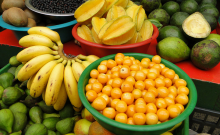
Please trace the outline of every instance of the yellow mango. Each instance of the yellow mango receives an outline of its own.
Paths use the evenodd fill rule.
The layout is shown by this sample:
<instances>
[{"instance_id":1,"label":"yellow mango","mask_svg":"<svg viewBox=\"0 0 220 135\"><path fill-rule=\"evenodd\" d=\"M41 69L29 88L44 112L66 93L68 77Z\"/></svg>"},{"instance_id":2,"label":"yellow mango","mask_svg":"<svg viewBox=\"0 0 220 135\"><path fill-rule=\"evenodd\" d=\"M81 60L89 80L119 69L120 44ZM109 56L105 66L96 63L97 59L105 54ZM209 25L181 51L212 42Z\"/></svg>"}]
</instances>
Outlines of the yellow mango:
<instances>
[{"instance_id":1,"label":"yellow mango","mask_svg":"<svg viewBox=\"0 0 220 135\"><path fill-rule=\"evenodd\" d=\"M102 39L102 38L104 35L106 31L113 22L113 21L114 20L110 21L104 24L101 28L98 34L98 38L101 39Z\"/></svg>"},{"instance_id":2,"label":"yellow mango","mask_svg":"<svg viewBox=\"0 0 220 135\"><path fill-rule=\"evenodd\" d=\"M144 9L141 7L137 15L137 23L136 21L137 26L137 30L138 32L141 28L145 19L146 14Z\"/></svg>"},{"instance_id":3,"label":"yellow mango","mask_svg":"<svg viewBox=\"0 0 220 135\"><path fill-rule=\"evenodd\" d=\"M93 39L95 43L102 44L101 40L99 38L97 33L95 32L94 27L93 27L91 31Z\"/></svg>"},{"instance_id":4,"label":"yellow mango","mask_svg":"<svg viewBox=\"0 0 220 135\"><path fill-rule=\"evenodd\" d=\"M130 0L118 0L115 4L116 6L120 6L124 8L126 7L129 1Z\"/></svg>"},{"instance_id":5,"label":"yellow mango","mask_svg":"<svg viewBox=\"0 0 220 135\"><path fill-rule=\"evenodd\" d=\"M126 13L123 7L119 6L116 6L114 4L107 14L107 18L106 16L107 21L109 21L117 18L121 16L126 15Z\"/></svg>"},{"instance_id":6,"label":"yellow mango","mask_svg":"<svg viewBox=\"0 0 220 135\"><path fill-rule=\"evenodd\" d=\"M77 28L77 32L78 36L79 36L83 39L91 42L94 42L91 31L86 25L82 25L82 26Z\"/></svg>"},{"instance_id":7,"label":"yellow mango","mask_svg":"<svg viewBox=\"0 0 220 135\"><path fill-rule=\"evenodd\" d=\"M144 41L143 40L141 34L138 32L137 33L137 39L136 43Z\"/></svg>"},{"instance_id":8,"label":"yellow mango","mask_svg":"<svg viewBox=\"0 0 220 135\"><path fill-rule=\"evenodd\" d=\"M96 33L97 34L98 34L102 26L106 23L107 23L106 19L105 18L93 17L91 22L92 24L92 26L94 30Z\"/></svg>"},{"instance_id":9,"label":"yellow mango","mask_svg":"<svg viewBox=\"0 0 220 135\"><path fill-rule=\"evenodd\" d=\"M77 8L74 14L74 16L76 19L78 23L85 24L89 24L91 20L92 17L96 16L100 17L105 13L106 9L106 5L105 0L90 0L88 1L87 1L81 5L81 6Z\"/></svg>"},{"instance_id":10,"label":"yellow mango","mask_svg":"<svg viewBox=\"0 0 220 135\"><path fill-rule=\"evenodd\" d=\"M142 37L143 41L148 39L152 36L153 32L153 27L152 23L148 20L144 20L144 22L139 32L140 32L140 33Z\"/></svg>"}]
</instances>

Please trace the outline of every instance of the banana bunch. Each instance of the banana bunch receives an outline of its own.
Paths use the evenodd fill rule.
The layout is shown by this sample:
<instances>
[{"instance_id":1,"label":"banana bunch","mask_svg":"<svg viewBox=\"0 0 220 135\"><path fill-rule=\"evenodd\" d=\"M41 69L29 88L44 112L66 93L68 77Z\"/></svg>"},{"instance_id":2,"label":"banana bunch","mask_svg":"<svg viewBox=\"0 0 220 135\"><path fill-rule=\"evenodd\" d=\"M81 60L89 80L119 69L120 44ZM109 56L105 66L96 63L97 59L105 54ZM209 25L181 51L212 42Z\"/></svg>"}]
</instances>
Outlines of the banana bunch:
<instances>
[{"instance_id":1,"label":"banana bunch","mask_svg":"<svg viewBox=\"0 0 220 135\"><path fill-rule=\"evenodd\" d=\"M35 98L42 96L43 99L48 106L53 106L55 110L59 111L63 108L68 97L75 111L80 111L82 108L82 103L80 99L78 94L78 90L77 86L80 76L86 67L100 58L94 55L89 55L87 56L80 54L76 57L71 56L67 56L63 51L63 45L57 32L50 29L46 27L33 27L28 30L28 35L24 36L19 40L19 44L26 48L21 51L16 56L17 60L23 63L24 65L18 73L17 77L19 81L27 81L27 88L30 89L30 95Z\"/></svg>"}]
</instances>

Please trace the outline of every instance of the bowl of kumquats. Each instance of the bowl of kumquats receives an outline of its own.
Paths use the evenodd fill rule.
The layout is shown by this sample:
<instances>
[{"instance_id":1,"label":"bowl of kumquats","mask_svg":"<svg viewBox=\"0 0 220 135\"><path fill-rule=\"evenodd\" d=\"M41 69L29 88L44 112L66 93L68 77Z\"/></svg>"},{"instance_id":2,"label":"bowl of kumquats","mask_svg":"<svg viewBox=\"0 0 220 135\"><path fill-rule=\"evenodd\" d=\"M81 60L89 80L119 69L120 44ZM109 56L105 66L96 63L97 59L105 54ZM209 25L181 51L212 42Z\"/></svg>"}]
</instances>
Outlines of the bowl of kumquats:
<instances>
[{"instance_id":1,"label":"bowl of kumquats","mask_svg":"<svg viewBox=\"0 0 220 135\"><path fill-rule=\"evenodd\" d=\"M162 58L158 55L153 56L151 55L139 53L118 53L103 57L89 65L84 71L80 77L78 84L78 90L79 96L84 106L104 128L115 134L122 135L136 135L134 134L143 135L159 135L169 130L177 124L183 121L191 114L195 107L197 100L197 93L196 88L193 82L190 78L184 71L174 64Z\"/></svg>"}]
</instances>

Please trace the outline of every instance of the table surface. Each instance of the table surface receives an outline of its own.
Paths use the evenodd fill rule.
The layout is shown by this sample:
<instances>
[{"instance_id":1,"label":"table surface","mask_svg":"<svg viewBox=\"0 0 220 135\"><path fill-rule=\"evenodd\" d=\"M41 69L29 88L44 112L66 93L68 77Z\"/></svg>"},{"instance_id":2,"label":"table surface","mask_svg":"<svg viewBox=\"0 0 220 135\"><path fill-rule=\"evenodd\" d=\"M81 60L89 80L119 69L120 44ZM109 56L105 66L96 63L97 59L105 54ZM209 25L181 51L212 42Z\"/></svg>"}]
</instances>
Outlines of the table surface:
<instances>
[{"instance_id":1,"label":"table surface","mask_svg":"<svg viewBox=\"0 0 220 135\"><path fill-rule=\"evenodd\" d=\"M190 78L199 80L212 82L215 83L220 84L220 63L215 67L210 70L206 71L196 68L191 62L190 60L186 60L175 64L188 74ZM10 30L7 29L1 32L0 33L0 45L3 44L5 44L11 46L21 47L18 43L18 41L11 30ZM81 47L75 44L73 39L70 41L64 44L64 50L67 55L69 54L76 55L81 54L85 54L81 48ZM156 47L157 41L154 41L150 46L147 52L147 54L155 55L156 53ZM215 34L215 31L214 32Z\"/></svg>"}]
</instances>

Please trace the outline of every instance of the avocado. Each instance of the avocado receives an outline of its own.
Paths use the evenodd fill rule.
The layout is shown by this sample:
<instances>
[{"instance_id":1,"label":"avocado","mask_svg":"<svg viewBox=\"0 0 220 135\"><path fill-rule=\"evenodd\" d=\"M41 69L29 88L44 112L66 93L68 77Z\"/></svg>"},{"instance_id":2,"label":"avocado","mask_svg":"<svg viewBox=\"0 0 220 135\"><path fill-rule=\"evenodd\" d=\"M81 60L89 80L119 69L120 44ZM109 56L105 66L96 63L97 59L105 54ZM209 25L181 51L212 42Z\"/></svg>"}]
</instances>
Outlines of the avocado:
<instances>
[{"instance_id":1,"label":"avocado","mask_svg":"<svg viewBox=\"0 0 220 135\"><path fill-rule=\"evenodd\" d=\"M38 98L33 98L32 96L28 95L27 96L25 99L26 100L21 100L20 102L24 103L27 107L32 108L30 107L36 106L34 105L42 99Z\"/></svg>"},{"instance_id":2,"label":"avocado","mask_svg":"<svg viewBox=\"0 0 220 135\"><path fill-rule=\"evenodd\" d=\"M220 35L219 34L215 34L214 33L210 34L207 38L204 39L207 40L212 40L215 41L220 47Z\"/></svg>"},{"instance_id":3,"label":"avocado","mask_svg":"<svg viewBox=\"0 0 220 135\"><path fill-rule=\"evenodd\" d=\"M20 69L25 65L21 64L16 68L15 75L15 79L17 79L17 75L20 70Z\"/></svg>"},{"instance_id":4,"label":"avocado","mask_svg":"<svg viewBox=\"0 0 220 135\"><path fill-rule=\"evenodd\" d=\"M214 7L212 8L207 8L203 7L205 8L201 8L199 12L201 12L203 15L204 13L214 16L217 20L219 16L219 12L218 9Z\"/></svg>"},{"instance_id":5,"label":"avocado","mask_svg":"<svg viewBox=\"0 0 220 135\"><path fill-rule=\"evenodd\" d=\"M9 135L22 135L22 131L16 131L18 132L14 132Z\"/></svg>"},{"instance_id":6,"label":"avocado","mask_svg":"<svg viewBox=\"0 0 220 135\"><path fill-rule=\"evenodd\" d=\"M62 110L59 111L60 117L62 119L68 118L69 117L73 117L75 112L72 105L70 104L72 103L66 103Z\"/></svg>"},{"instance_id":7,"label":"avocado","mask_svg":"<svg viewBox=\"0 0 220 135\"><path fill-rule=\"evenodd\" d=\"M7 72L12 73L14 76L15 74L16 67L10 67Z\"/></svg>"},{"instance_id":8,"label":"avocado","mask_svg":"<svg viewBox=\"0 0 220 135\"><path fill-rule=\"evenodd\" d=\"M20 99L23 94L20 92L22 91L20 91L14 87L9 87L5 89L3 93L2 99L3 103L7 105L11 105L15 103Z\"/></svg>"},{"instance_id":9,"label":"avocado","mask_svg":"<svg viewBox=\"0 0 220 135\"><path fill-rule=\"evenodd\" d=\"M65 118L65 119L58 121L56 125L56 130L60 132L61 134L65 134L70 132L73 131L74 124L74 120L71 118Z\"/></svg>"},{"instance_id":10,"label":"avocado","mask_svg":"<svg viewBox=\"0 0 220 135\"><path fill-rule=\"evenodd\" d=\"M185 13L191 14L197 11L199 6L198 7L198 3L194 0L183 0L180 4L180 10L183 12L187 12Z\"/></svg>"},{"instance_id":11,"label":"avocado","mask_svg":"<svg viewBox=\"0 0 220 135\"><path fill-rule=\"evenodd\" d=\"M25 133L25 135L47 135L48 134L48 130L47 129L44 125L40 123L35 123L37 124L32 124L27 130Z\"/></svg>"},{"instance_id":12,"label":"avocado","mask_svg":"<svg viewBox=\"0 0 220 135\"><path fill-rule=\"evenodd\" d=\"M205 19L206 19L209 24L211 28L211 31L215 30L217 26L218 22L218 21L215 17L211 15L206 13L202 13Z\"/></svg>"},{"instance_id":13,"label":"avocado","mask_svg":"<svg viewBox=\"0 0 220 135\"><path fill-rule=\"evenodd\" d=\"M6 103L5 105L1 99L0 101L0 108L3 109L8 109L10 107L6 105Z\"/></svg>"},{"instance_id":14,"label":"avocado","mask_svg":"<svg viewBox=\"0 0 220 135\"><path fill-rule=\"evenodd\" d=\"M181 39L186 43L188 42L183 33L181 30L181 28L180 30L177 26L173 26L169 25L167 26L165 26L159 30L159 35L157 39L159 41L163 40L164 38L171 37L176 37Z\"/></svg>"},{"instance_id":15,"label":"avocado","mask_svg":"<svg viewBox=\"0 0 220 135\"><path fill-rule=\"evenodd\" d=\"M1 85L0 87L0 99L1 101L4 89Z\"/></svg>"},{"instance_id":16,"label":"avocado","mask_svg":"<svg viewBox=\"0 0 220 135\"><path fill-rule=\"evenodd\" d=\"M50 130L55 131L56 129L56 123L61 120L60 119L59 117L50 117L45 119L44 119L42 123L46 126L48 130Z\"/></svg>"},{"instance_id":17,"label":"avocado","mask_svg":"<svg viewBox=\"0 0 220 135\"><path fill-rule=\"evenodd\" d=\"M56 135L63 135L58 131L57 130Z\"/></svg>"},{"instance_id":18,"label":"avocado","mask_svg":"<svg viewBox=\"0 0 220 135\"><path fill-rule=\"evenodd\" d=\"M162 7L162 9L166 10L167 13L171 16L175 13L180 11L180 7L178 3L174 1L168 1L170 2L166 2Z\"/></svg>"},{"instance_id":19,"label":"avocado","mask_svg":"<svg viewBox=\"0 0 220 135\"><path fill-rule=\"evenodd\" d=\"M31 120L35 123L42 123L43 119L43 114L42 109L38 106L33 106L29 111L29 116Z\"/></svg>"},{"instance_id":20,"label":"avocado","mask_svg":"<svg viewBox=\"0 0 220 135\"><path fill-rule=\"evenodd\" d=\"M0 111L0 129L7 131L8 133L12 133L12 127L14 122L14 118L13 114L10 109L3 109L1 110Z\"/></svg>"},{"instance_id":21,"label":"avocado","mask_svg":"<svg viewBox=\"0 0 220 135\"><path fill-rule=\"evenodd\" d=\"M13 104L8 108L13 112L13 113L18 112L22 113L27 114L28 110L26 106L22 103L21 102L17 102Z\"/></svg>"},{"instance_id":22,"label":"avocado","mask_svg":"<svg viewBox=\"0 0 220 135\"><path fill-rule=\"evenodd\" d=\"M200 4L198 10L198 11L203 8L214 8L212 7L216 8L215 7L213 4L207 3L202 3L204 4Z\"/></svg>"},{"instance_id":23,"label":"avocado","mask_svg":"<svg viewBox=\"0 0 220 135\"><path fill-rule=\"evenodd\" d=\"M201 3L202 4L213 4L215 7L217 4L217 0L202 0Z\"/></svg>"},{"instance_id":24,"label":"avocado","mask_svg":"<svg viewBox=\"0 0 220 135\"><path fill-rule=\"evenodd\" d=\"M17 132L23 130L25 127L27 123L27 115L25 113L17 112L13 112L14 120L13 126L12 129L13 132Z\"/></svg>"},{"instance_id":25,"label":"avocado","mask_svg":"<svg viewBox=\"0 0 220 135\"><path fill-rule=\"evenodd\" d=\"M16 57L17 56L13 56L11 57L10 57L9 61L10 65L17 67L17 66L21 64L22 63L18 61Z\"/></svg>"},{"instance_id":26,"label":"avocado","mask_svg":"<svg viewBox=\"0 0 220 135\"><path fill-rule=\"evenodd\" d=\"M55 112L55 108L54 110L53 106L47 106L44 100L41 101L36 104L41 108L44 113L54 113Z\"/></svg>"},{"instance_id":27,"label":"avocado","mask_svg":"<svg viewBox=\"0 0 220 135\"><path fill-rule=\"evenodd\" d=\"M25 134L27 130L32 124L26 124L26 125L22 132L23 134L24 135Z\"/></svg>"},{"instance_id":28,"label":"avocado","mask_svg":"<svg viewBox=\"0 0 220 135\"><path fill-rule=\"evenodd\" d=\"M9 134L5 131L0 129L0 135L7 135Z\"/></svg>"},{"instance_id":29,"label":"avocado","mask_svg":"<svg viewBox=\"0 0 220 135\"><path fill-rule=\"evenodd\" d=\"M14 78L14 75L12 73L6 72L4 74L3 72L0 76L0 86L1 86L5 89L8 87L12 86Z\"/></svg>"},{"instance_id":30,"label":"avocado","mask_svg":"<svg viewBox=\"0 0 220 135\"><path fill-rule=\"evenodd\" d=\"M193 64L194 65L199 68L203 70L209 70L215 67L220 61L220 47L215 41L211 40L202 40L194 45L191 52L191 60Z\"/></svg>"},{"instance_id":31,"label":"avocado","mask_svg":"<svg viewBox=\"0 0 220 135\"><path fill-rule=\"evenodd\" d=\"M144 9L146 13L149 13L156 9L160 6L161 0L140 0L140 2Z\"/></svg>"},{"instance_id":32,"label":"avocado","mask_svg":"<svg viewBox=\"0 0 220 135\"><path fill-rule=\"evenodd\" d=\"M60 114L54 113L49 114L47 113L43 113L43 119L44 119L52 117L56 117L60 118Z\"/></svg>"},{"instance_id":33,"label":"avocado","mask_svg":"<svg viewBox=\"0 0 220 135\"><path fill-rule=\"evenodd\" d=\"M178 12L174 13L171 17L170 21L170 25L176 26L182 30L182 24L185 19L189 16L189 14L185 12Z\"/></svg>"},{"instance_id":34,"label":"avocado","mask_svg":"<svg viewBox=\"0 0 220 135\"><path fill-rule=\"evenodd\" d=\"M148 16L148 19L156 19L164 26L169 24L170 19L170 15L163 9L157 9L153 10Z\"/></svg>"},{"instance_id":35,"label":"avocado","mask_svg":"<svg viewBox=\"0 0 220 135\"><path fill-rule=\"evenodd\" d=\"M195 12L185 19L182 25L183 30L187 38L193 41L199 42L200 41L207 37L210 33L211 32L211 28L209 24L202 14L199 12Z\"/></svg>"},{"instance_id":36,"label":"avocado","mask_svg":"<svg viewBox=\"0 0 220 135\"><path fill-rule=\"evenodd\" d=\"M188 59L190 56L190 49L184 41L179 38L175 37L167 37L160 41L156 47L157 54L161 56L163 58L171 62L175 63Z\"/></svg>"},{"instance_id":37,"label":"avocado","mask_svg":"<svg viewBox=\"0 0 220 135\"><path fill-rule=\"evenodd\" d=\"M56 132L52 131L53 130L48 130L48 135L56 135Z\"/></svg>"}]
</instances>

